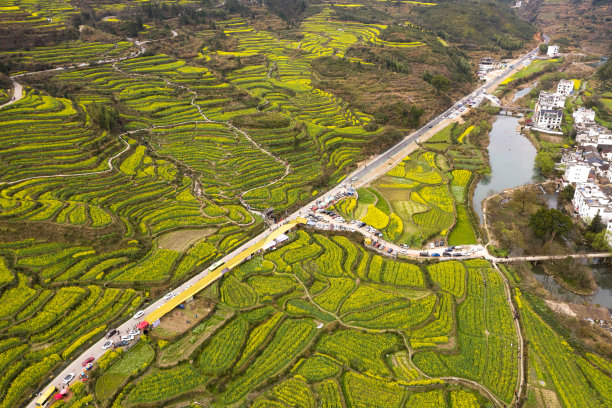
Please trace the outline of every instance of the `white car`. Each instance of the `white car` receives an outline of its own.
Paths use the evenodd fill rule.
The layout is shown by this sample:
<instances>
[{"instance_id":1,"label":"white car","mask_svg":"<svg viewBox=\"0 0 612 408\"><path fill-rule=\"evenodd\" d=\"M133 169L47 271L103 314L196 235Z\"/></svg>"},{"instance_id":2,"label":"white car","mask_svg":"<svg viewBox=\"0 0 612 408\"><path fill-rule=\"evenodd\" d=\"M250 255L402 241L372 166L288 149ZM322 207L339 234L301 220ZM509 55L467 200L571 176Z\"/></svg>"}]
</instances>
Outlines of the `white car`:
<instances>
[{"instance_id":1,"label":"white car","mask_svg":"<svg viewBox=\"0 0 612 408\"><path fill-rule=\"evenodd\" d=\"M138 311L133 317L133 319L137 320L138 319L144 315L146 313L142 310Z\"/></svg>"},{"instance_id":2,"label":"white car","mask_svg":"<svg viewBox=\"0 0 612 408\"><path fill-rule=\"evenodd\" d=\"M185 286L186 289L191 288L189 287L193 286L193 284L189 284Z\"/></svg>"},{"instance_id":3,"label":"white car","mask_svg":"<svg viewBox=\"0 0 612 408\"><path fill-rule=\"evenodd\" d=\"M125 336L121 336L121 340L124 341L130 341L134 339L134 336L132 335L123 335Z\"/></svg>"},{"instance_id":4,"label":"white car","mask_svg":"<svg viewBox=\"0 0 612 408\"><path fill-rule=\"evenodd\" d=\"M66 375L62 381L63 384L68 384L74 379L75 375L74 373L68 373L70 374Z\"/></svg>"},{"instance_id":5,"label":"white car","mask_svg":"<svg viewBox=\"0 0 612 408\"><path fill-rule=\"evenodd\" d=\"M106 342L102 345L102 349L105 350L106 350L112 347L114 343L112 340L110 340Z\"/></svg>"},{"instance_id":6,"label":"white car","mask_svg":"<svg viewBox=\"0 0 612 408\"><path fill-rule=\"evenodd\" d=\"M168 300L172 298L173 297L173 293L171 292L167 294L161 299L166 300Z\"/></svg>"},{"instance_id":7,"label":"white car","mask_svg":"<svg viewBox=\"0 0 612 408\"><path fill-rule=\"evenodd\" d=\"M133 330L128 332L128 335L133 336L141 335L140 334L140 330L136 329L138 330Z\"/></svg>"}]
</instances>

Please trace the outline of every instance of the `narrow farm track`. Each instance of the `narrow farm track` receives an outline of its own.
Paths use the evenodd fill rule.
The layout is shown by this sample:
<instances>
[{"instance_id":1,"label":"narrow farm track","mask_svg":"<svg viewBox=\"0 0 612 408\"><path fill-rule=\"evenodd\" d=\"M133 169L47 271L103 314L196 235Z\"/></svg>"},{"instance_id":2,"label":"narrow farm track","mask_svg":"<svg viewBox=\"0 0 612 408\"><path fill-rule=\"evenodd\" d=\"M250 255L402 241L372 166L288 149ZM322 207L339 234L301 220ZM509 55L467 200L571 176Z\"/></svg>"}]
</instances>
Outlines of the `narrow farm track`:
<instances>
[{"instance_id":1,"label":"narrow farm track","mask_svg":"<svg viewBox=\"0 0 612 408\"><path fill-rule=\"evenodd\" d=\"M203 123L220 124L224 126L231 132L237 136L241 136L245 138L257 149L269 156L277 162L286 168L282 176L265 185L257 186L243 192L240 196L240 200L241 204L250 211L259 215L260 213L252 210L243 200L242 196L254 190L271 186L281 181L291 173L291 168L289 163L278 157L251 138L247 132L235 126L229 121L218 121L210 119L204 112L201 106L195 102L200 95L188 86L177 84L163 77L156 75L150 75L127 72L116 66L118 61L112 64L113 69L122 74L131 77L157 78L171 87L181 89L193 95L189 103L196 108L203 121L192 121L186 123ZM148 128L141 129L138 131L145 131L161 127L163 126L152 126ZM165 125L165 127L180 125L178 124Z\"/></svg>"},{"instance_id":2,"label":"narrow farm track","mask_svg":"<svg viewBox=\"0 0 612 408\"><path fill-rule=\"evenodd\" d=\"M107 162L108 169L98 171L81 173L48 175L34 176L18 180L7 182L0 182L0 185L4 184L7 185L12 185L27 181L36 179L55 178L62 178L77 177L94 175L107 173L113 171L115 168L113 164L114 160L122 155L129 150L131 146L129 144L123 137L132 133L138 132L139 130L131 131L120 134L118 137L125 145L125 148L121 151L108 159Z\"/></svg>"},{"instance_id":3,"label":"narrow farm track","mask_svg":"<svg viewBox=\"0 0 612 408\"><path fill-rule=\"evenodd\" d=\"M513 316L513 321L518 341L518 369L519 367L518 377L517 392L515 397L512 402L514 404L520 399L524 385L524 380L525 366L526 362L524 352L524 342L522 332L519 321L515 316L517 316L517 312L512 301L512 293L510 285L506 277L498 267L494 261L493 268L500 276L502 280L507 301L511 312Z\"/></svg>"}]
</instances>

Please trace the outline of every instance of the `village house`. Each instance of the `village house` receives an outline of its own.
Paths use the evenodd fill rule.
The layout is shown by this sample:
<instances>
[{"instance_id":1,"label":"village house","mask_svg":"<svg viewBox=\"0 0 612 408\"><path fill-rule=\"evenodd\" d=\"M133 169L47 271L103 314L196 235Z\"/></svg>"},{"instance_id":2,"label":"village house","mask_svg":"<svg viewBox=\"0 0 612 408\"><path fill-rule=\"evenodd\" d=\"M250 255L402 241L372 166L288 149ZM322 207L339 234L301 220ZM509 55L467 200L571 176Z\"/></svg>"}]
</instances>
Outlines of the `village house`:
<instances>
[{"instance_id":1,"label":"village house","mask_svg":"<svg viewBox=\"0 0 612 408\"><path fill-rule=\"evenodd\" d=\"M595 111L581 107L577 110L572 113L572 115L574 122L577 127L588 127L596 125L595 118Z\"/></svg>"},{"instance_id":2,"label":"village house","mask_svg":"<svg viewBox=\"0 0 612 408\"><path fill-rule=\"evenodd\" d=\"M574 80L560 80L557 87L557 92L558 94L567 96L573 93L574 91Z\"/></svg>"},{"instance_id":3,"label":"village house","mask_svg":"<svg viewBox=\"0 0 612 408\"><path fill-rule=\"evenodd\" d=\"M534 116L533 122L535 125L536 130L544 130L553 131L560 128L562 121L563 116L562 111L558 110L550 109L538 109Z\"/></svg>"},{"instance_id":4,"label":"village house","mask_svg":"<svg viewBox=\"0 0 612 408\"><path fill-rule=\"evenodd\" d=\"M602 191L598 185L591 183L582 183L576 185L576 189L572 201L574 208L574 210L585 223L590 223L595 215L599 214L604 222L612 221L612 206L609 197Z\"/></svg>"},{"instance_id":5,"label":"village house","mask_svg":"<svg viewBox=\"0 0 612 408\"><path fill-rule=\"evenodd\" d=\"M563 108L565 104L566 98L565 96L555 93L542 91L539 95L538 102L539 107L543 109L554 109Z\"/></svg>"},{"instance_id":6,"label":"village house","mask_svg":"<svg viewBox=\"0 0 612 408\"><path fill-rule=\"evenodd\" d=\"M550 57L555 57L559 55L559 46L557 45L549 45L547 51L547 56Z\"/></svg>"},{"instance_id":7,"label":"village house","mask_svg":"<svg viewBox=\"0 0 612 408\"><path fill-rule=\"evenodd\" d=\"M580 183L585 183L589 180L589 176L591 172L591 167L588 163L582 162L576 162L572 163L567 163L563 177L564 182L573 184Z\"/></svg>"}]
</instances>

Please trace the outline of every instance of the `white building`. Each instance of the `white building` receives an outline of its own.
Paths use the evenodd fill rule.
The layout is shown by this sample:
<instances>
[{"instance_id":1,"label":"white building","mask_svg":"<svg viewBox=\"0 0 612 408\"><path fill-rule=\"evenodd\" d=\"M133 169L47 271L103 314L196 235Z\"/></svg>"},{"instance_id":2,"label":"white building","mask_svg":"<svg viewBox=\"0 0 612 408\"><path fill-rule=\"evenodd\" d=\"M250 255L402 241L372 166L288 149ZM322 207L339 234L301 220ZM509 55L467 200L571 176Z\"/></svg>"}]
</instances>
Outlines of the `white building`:
<instances>
[{"instance_id":1,"label":"white building","mask_svg":"<svg viewBox=\"0 0 612 408\"><path fill-rule=\"evenodd\" d=\"M606 238L608 245L612 246L612 221L608 221L606 231Z\"/></svg>"},{"instance_id":2,"label":"white building","mask_svg":"<svg viewBox=\"0 0 612 408\"><path fill-rule=\"evenodd\" d=\"M565 106L566 97L560 94L542 91L539 95L538 102L539 107L543 109L561 109Z\"/></svg>"},{"instance_id":3,"label":"white building","mask_svg":"<svg viewBox=\"0 0 612 408\"><path fill-rule=\"evenodd\" d=\"M490 57L484 57L486 58L482 58L480 62L478 67L479 71L486 72L496 69L498 69L501 65L499 61L497 61Z\"/></svg>"},{"instance_id":4,"label":"white building","mask_svg":"<svg viewBox=\"0 0 612 408\"><path fill-rule=\"evenodd\" d=\"M612 210L609 198L598 186L592 183L583 183L581 184L577 184L573 200L572 201L575 211L582 220L586 223L590 223L595 215L599 214L602 218L603 223L612 220Z\"/></svg>"},{"instance_id":5,"label":"white building","mask_svg":"<svg viewBox=\"0 0 612 408\"><path fill-rule=\"evenodd\" d=\"M595 124L595 111L581 107L577 110L572 113L573 118L574 122L577 126L587 126Z\"/></svg>"},{"instance_id":6,"label":"white building","mask_svg":"<svg viewBox=\"0 0 612 408\"><path fill-rule=\"evenodd\" d=\"M570 163L572 164L567 164L563 178L566 182L573 183L585 183L588 181L589 175L591 171L591 167L586 163Z\"/></svg>"},{"instance_id":7,"label":"white building","mask_svg":"<svg viewBox=\"0 0 612 408\"><path fill-rule=\"evenodd\" d=\"M604 133L599 133L597 137L597 145L598 147L603 146L612 146L612 134Z\"/></svg>"},{"instance_id":8,"label":"white building","mask_svg":"<svg viewBox=\"0 0 612 408\"><path fill-rule=\"evenodd\" d=\"M567 95L565 96L572 94L574 91L574 80L560 80L557 87L557 93L563 95Z\"/></svg>"},{"instance_id":9,"label":"white building","mask_svg":"<svg viewBox=\"0 0 612 408\"><path fill-rule=\"evenodd\" d=\"M555 57L559 55L559 46L557 45L549 45L547 51L547 56L551 57Z\"/></svg>"},{"instance_id":10,"label":"white building","mask_svg":"<svg viewBox=\"0 0 612 408\"><path fill-rule=\"evenodd\" d=\"M552 130L559 129L561 125L563 116L562 111L558 110L546 109L538 109L535 114L533 120L534 124L537 129L548 130Z\"/></svg>"}]
</instances>

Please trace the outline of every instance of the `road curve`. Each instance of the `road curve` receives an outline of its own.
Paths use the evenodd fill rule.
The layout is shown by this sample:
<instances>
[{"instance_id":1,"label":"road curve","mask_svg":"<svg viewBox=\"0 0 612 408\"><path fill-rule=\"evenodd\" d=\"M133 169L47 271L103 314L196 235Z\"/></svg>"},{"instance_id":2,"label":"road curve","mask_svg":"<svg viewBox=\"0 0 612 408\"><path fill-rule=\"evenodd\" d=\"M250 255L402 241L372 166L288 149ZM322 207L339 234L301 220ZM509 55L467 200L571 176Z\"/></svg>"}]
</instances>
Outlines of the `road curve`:
<instances>
[{"instance_id":1,"label":"road curve","mask_svg":"<svg viewBox=\"0 0 612 408\"><path fill-rule=\"evenodd\" d=\"M12 99L8 102L1 105L0 104L0 109L13 104L17 102L23 98L24 97L23 86L17 82L12 78L11 78L13 90L13 94Z\"/></svg>"}]
</instances>

